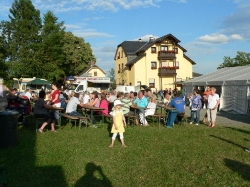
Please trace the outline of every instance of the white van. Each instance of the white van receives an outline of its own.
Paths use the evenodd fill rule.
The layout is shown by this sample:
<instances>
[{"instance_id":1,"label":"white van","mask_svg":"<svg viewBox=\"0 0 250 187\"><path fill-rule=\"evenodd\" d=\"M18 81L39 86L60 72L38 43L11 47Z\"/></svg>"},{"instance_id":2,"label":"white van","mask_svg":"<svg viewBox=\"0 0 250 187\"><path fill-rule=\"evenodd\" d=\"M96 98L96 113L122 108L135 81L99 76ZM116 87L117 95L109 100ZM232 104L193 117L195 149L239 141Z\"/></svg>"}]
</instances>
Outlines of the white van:
<instances>
[{"instance_id":1,"label":"white van","mask_svg":"<svg viewBox=\"0 0 250 187\"><path fill-rule=\"evenodd\" d=\"M116 92L121 92L128 93L132 91L135 92L139 92L140 90L140 86L117 86L116 88Z\"/></svg>"}]
</instances>

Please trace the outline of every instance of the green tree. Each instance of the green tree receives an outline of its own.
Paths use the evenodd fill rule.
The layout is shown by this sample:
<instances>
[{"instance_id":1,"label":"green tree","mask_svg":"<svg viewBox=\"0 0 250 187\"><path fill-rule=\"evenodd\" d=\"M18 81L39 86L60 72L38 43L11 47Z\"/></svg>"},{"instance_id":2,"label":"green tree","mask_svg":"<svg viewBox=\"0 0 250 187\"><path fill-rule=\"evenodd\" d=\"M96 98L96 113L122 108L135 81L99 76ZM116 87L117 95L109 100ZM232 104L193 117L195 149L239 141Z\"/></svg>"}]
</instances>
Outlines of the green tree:
<instances>
[{"instance_id":1,"label":"green tree","mask_svg":"<svg viewBox=\"0 0 250 187\"><path fill-rule=\"evenodd\" d=\"M2 22L2 35L6 35L6 47L8 55L8 62L11 74L14 76L30 76L30 74L33 70L31 64L37 63L35 57L34 59L34 54L36 50L36 44L40 42L40 39L38 34L40 30L41 26L40 11L35 8L30 0L15 0L12 5L10 9L9 21Z\"/></svg>"},{"instance_id":2,"label":"green tree","mask_svg":"<svg viewBox=\"0 0 250 187\"><path fill-rule=\"evenodd\" d=\"M64 42L63 51L65 55L65 61L62 67L64 71L68 75L79 75L85 68L89 66L90 61L94 61L96 60L93 54L92 55L92 50L90 45L89 43L85 43L84 39L79 37L74 36L71 32L66 32L64 35L63 44Z\"/></svg>"},{"instance_id":3,"label":"green tree","mask_svg":"<svg viewBox=\"0 0 250 187\"><path fill-rule=\"evenodd\" d=\"M7 77L7 72L8 68L5 62L5 60L7 56L7 52L5 48L5 38L4 36L0 36L0 68L1 66L0 71L0 77L4 78L5 80Z\"/></svg>"},{"instance_id":4,"label":"green tree","mask_svg":"<svg viewBox=\"0 0 250 187\"><path fill-rule=\"evenodd\" d=\"M116 83L115 70L116 69L112 68L108 71L108 78L109 76L110 80L112 83L111 82L112 87L115 87Z\"/></svg>"},{"instance_id":5,"label":"green tree","mask_svg":"<svg viewBox=\"0 0 250 187\"><path fill-rule=\"evenodd\" d=\"M216 69L220 69L226 67L231 67L242 66L249 65L250 63L250 53L246 53L244 52L238 51L236 56L235 58L231 58L227 56L224 56L223 61L223 63L219 65L220 66Z\"/></svg>"},{"instance_id":6,"label":"green tree","mask_svg":"<svg viewBox=\"0 0 250 187\"><path fill-rule=\"evenodd\" d=\"M63 43L64 29L64 25L63 21L58 23L58 18L50 11L48 11L45 15L44 13L43 22L43 26L41 30L41 42L38 46L37 53L35 54L36 64L33 65L32 69L36 70L34 71L33 72L33 76L41 77L46 78L50 80L59 80L63 75L64 77L65 73L63 70L63 64L65 60L65 56L63 52Z\"/></svg>"}]
</instances>

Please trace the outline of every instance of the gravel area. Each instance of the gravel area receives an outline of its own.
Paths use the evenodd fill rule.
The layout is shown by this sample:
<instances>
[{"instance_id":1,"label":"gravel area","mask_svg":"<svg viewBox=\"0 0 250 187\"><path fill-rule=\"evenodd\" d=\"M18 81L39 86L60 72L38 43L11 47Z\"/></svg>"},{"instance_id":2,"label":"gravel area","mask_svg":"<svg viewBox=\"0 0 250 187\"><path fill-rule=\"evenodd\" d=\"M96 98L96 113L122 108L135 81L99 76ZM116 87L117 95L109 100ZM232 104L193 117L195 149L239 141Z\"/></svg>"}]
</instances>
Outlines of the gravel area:
<instances>
[{"instance_id":1,"label":"gravel area","mask_svg":"<svg viewBox=\"0 0 250 187\"><path fill-rule=\"evenodd\" d=\"M216 121L216 125L217 124L224 126L232 126L236 127L245 126L249 126L250 124L250 115L233 114L221 111L217 113ZM200 120L202 120L206 112L205 108L204 110L203 108L200 113ZM190 116L190 111L189 107L186 107L185 111L185 115Z\"/></svg>"}]
</instances>

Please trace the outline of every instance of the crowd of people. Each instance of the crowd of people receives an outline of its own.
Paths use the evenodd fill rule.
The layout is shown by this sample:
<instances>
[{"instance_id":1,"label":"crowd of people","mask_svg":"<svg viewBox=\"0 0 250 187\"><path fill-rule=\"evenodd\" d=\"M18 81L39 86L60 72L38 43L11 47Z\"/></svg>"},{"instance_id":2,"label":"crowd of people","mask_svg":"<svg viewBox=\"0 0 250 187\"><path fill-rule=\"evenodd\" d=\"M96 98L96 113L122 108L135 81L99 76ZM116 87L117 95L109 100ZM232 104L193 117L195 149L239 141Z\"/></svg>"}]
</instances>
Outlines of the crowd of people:
<instances>
[{"instance_id":1,"label":"crowd of people","mask_svg":"<svg viewBox=\"0 0 250 187\"><path fill-rule=\"evenodd\" d=\"M83 112L79 112L79 108L90 107L98 107L104 110L94 112L92 119L93 128L95 127L96 121L95 115L113 116L113 124L112 131L113 135L110 147L112 147L118 132L120 134L120 138L123 139L124 127L127 123L124 116L135 116L135 124L139 126L147 126L149 125L146 117L155 113L157 106L157 100L163 102L164 105L172 107L178 110L178 113L175 122L180 123L185 113L185 104L186 106L185 98L177 92L178 90L167 89L158 91L158 95L156 89L152 92L150 89L137 92L126 93L113 91L100 93L95 91L91 93L86 91L82 93L77 93L65 91L60 91L60 86L56 83L52 83L52 90L48 91L46 94L44 90L40 91L38 97L32 89L27 89L24 93L20 94L17 93L17 89L10 89L3 85L3 79L0 78L0 112L6 109L11 109L21 107L25 103L20 102L20 98L30 104L31 100L35 101L34 110L34 116L46 119L39 130L42 134L44 127L50 123L51 125L51 131L55 132L55 124L60 118L58 110L54 110L48 114L48 109L55 107L60 107L64 108L66 113L73 116L81 116ZM208 126L212 128L215 127L216 116L220 101L219 95L216 92L216 88L207 86L205 92L201 95L199 90L194 89L192 94L187 97L189 99L190 115L190 124L200 125L200 110L205 107L206 109L206 114L201 121L204 123L208 121ZM28 109L26 104L26 112L32 109ZM125 146L124 141L121 140L123 146Z\"/></svg>"}]
</instances>

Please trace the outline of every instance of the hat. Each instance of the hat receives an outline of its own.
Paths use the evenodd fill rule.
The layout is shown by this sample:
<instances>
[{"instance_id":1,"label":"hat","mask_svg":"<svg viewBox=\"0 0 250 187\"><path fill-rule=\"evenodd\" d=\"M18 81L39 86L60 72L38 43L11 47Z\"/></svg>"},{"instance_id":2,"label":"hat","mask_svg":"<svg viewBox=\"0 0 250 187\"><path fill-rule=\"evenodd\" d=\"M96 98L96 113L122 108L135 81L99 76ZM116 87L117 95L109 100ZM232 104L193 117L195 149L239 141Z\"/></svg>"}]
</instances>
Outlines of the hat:
<instances>
[{"instance_id":1,"label":"hat","mask_svg":"<svg viewBox=\"0 0 250 187\"><path fill-rule=\"evenodd\" d=\"M122 104L120 100L115 100L114 102L114 106L119 105L124 105L123 102Z\"/></svg>"}]
</instances>

